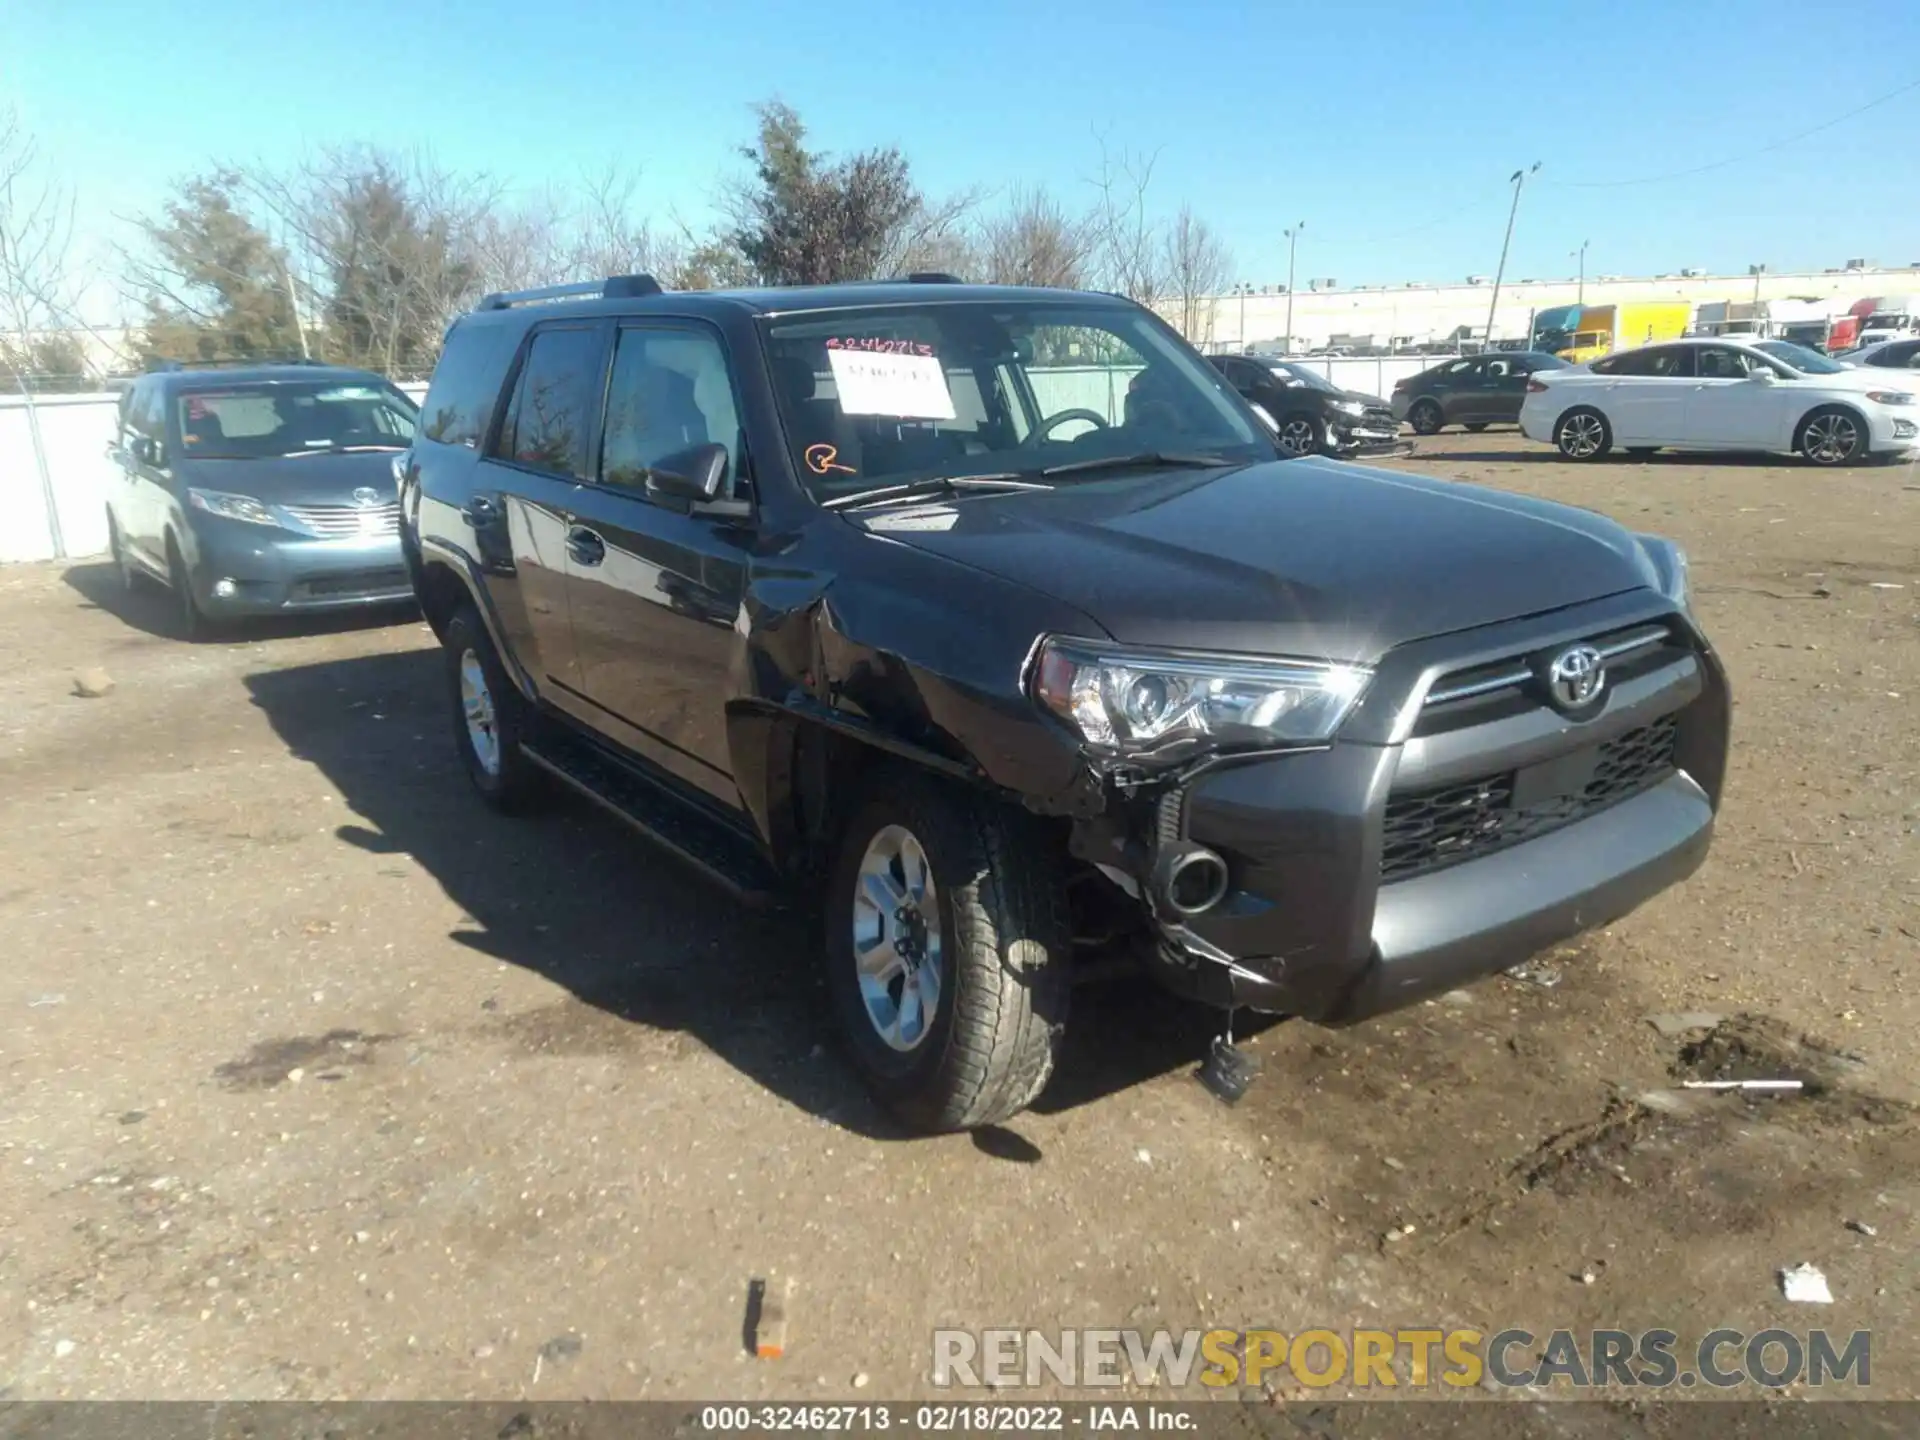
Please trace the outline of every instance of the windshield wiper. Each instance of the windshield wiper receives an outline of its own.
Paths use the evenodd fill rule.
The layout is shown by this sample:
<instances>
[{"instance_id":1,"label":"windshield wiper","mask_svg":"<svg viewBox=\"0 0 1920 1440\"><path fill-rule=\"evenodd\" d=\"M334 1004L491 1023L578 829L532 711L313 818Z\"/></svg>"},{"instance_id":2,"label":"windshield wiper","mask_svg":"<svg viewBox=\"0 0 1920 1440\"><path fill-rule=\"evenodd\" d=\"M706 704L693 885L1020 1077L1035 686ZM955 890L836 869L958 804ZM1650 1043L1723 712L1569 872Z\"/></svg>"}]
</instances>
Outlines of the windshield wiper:
<instances>
[{"instance_id":1,"label":"windshield wiper","mask_svg":"<svg viewBox=\"0 0 1920 1440\"><path fill-rule=\"evenodd\" d=\"M1047 490L1053 488L1026 474L1007 472L991 474L935 477L838 496L822 501L822 508L832 509L847 508L970 490L1001 491Z\"/></svg>"},{"instance_id":2,"label":"windshield wiper","mask_svg":"<svg viewBox=\"0 0 1920 1440\"><path fill-rule=\"evenodd\" d=\"M1066 474L1151 465L1170 467L1209 468L1243 466L1251 462L1196 452L1144 451L1116 456L1096 457L1066 462L1044 468L1038 473L1048 477Z\"/></svg>"},{"instance_id":3,"label":"windshield wiper","mask_svg":"<svg viewBox=\"0 0 1920 1440\"><path fill-rule=\"evenodd\" d=\"M398 443L333 444L323 447L311 447L284 453L279 458L299 458L311 455L325 455L374 452L382 453L407 449L406 445Z\"/></svg>"}]
</instances>

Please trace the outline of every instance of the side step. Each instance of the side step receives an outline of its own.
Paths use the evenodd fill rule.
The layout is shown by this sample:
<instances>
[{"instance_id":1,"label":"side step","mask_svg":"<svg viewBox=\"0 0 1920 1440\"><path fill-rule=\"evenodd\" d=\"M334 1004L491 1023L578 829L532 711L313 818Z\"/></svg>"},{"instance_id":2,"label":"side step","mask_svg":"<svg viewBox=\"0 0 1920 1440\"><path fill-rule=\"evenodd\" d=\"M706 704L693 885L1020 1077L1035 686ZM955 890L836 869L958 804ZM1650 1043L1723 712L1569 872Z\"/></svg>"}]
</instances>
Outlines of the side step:
<instances>
[{"instance_id":1,"label":"side step","mask_svg":"<svg viewBox=\"0 0 1920 1440\"><path fill-rule=\"evenodd\" d=\"M556 779L607 810L646 838L680 859L748 905L763 907L779 903L780 887L776 872L750 838L731 830L724 822L703 816L688 803L601 752L589 742L572 737L556 727L544 731L536 744L522 743L525 756Z\"/></svg>"}]
</instances>

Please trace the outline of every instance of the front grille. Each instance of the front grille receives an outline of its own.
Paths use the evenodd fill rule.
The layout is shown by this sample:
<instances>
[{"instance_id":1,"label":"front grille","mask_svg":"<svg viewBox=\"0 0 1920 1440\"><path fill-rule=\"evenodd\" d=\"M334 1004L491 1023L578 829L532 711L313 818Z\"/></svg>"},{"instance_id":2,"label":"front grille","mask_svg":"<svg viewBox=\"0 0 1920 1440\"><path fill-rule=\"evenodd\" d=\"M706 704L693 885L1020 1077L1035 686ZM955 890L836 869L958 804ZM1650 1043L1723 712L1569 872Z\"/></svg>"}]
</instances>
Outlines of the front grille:
<instances>
[{"instance_id":1,"label":"front grille","mask_svg":"<svg viewBox=\"0 0 1920 1440\"><path fill-rule=\"evenodd\" d=\"M396 501L366 507L343 505L284 506L285 513L311 534L324 539L367 538L391 537L398 533L399 507Z\"/></svg>"},{"instance_id":2,"label":"front grille","mask_svg":"<svg viewBox=\"0 0 1920 1440\"><path fill-rule=\"evenodd\" d=\"M1446 673L1436 680L1426 695L1412 734L1425 736L1480 723L1546 704L1549 700L1536 676L1539 666L1562 646L1524 653ZM1594 636L1587 641L1602 653L1608 688L1667 666L1688 652L1669 624L1657 620Z\"/></svg>"},{"instance_id":3,"label":"front grille","mask_svg":"<svg viewBox=\"0 0 1920 1440\"><path fill-rule=\"evenodd\" d=\"M1659 783L1673 771L1677 717L1668 716L1618 736L1595 747L1592 772L1578 789L1515 807L1515 791L1523 773L1508 772L1442 787L1392 796L1387 805L1381 867L1382 881L1400 880L1487 855L1571 824Z\"/></svg>"},{"instance_id":4,"label":"front grille","mask_svg":"<svg viewBox=\"0 0 1920 1440\"><path fill-rule=\"evenodd\" d=\"M368 596L380 596L408 592L411 587L411 578L404 566L352 571L311 577L298 582L295 588L295 598L313 600Z\"/></svg>"}]
</instances>

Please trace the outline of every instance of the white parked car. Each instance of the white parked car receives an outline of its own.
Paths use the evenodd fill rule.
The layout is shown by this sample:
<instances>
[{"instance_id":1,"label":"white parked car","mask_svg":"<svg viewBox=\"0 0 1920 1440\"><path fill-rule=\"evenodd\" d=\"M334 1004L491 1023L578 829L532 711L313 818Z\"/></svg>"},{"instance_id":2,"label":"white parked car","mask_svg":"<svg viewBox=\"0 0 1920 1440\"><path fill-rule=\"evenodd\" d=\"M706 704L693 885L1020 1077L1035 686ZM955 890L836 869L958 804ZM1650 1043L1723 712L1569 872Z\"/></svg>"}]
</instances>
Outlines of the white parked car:
<instances>
[{"instance_id":1,"label":"white parked car","mask_svg":"<svg viewBox=\"0 0 1920 1440\"><path fill-rule=\"evenodd\" d=\"M1867 367L1851 368L1789 341L1766 340L1750 343L1719 338L1681 340L1618 352L1583 366L1534 373L1520 412L1521 429L1531 439L1554 444L1568 459L1597 460L1617 446L1633 454L1660 449L1796 452L1818 465L1840 465L1875 455L1905 455L1920 446L1920 376Z\"/></svg>"}]
</instances>

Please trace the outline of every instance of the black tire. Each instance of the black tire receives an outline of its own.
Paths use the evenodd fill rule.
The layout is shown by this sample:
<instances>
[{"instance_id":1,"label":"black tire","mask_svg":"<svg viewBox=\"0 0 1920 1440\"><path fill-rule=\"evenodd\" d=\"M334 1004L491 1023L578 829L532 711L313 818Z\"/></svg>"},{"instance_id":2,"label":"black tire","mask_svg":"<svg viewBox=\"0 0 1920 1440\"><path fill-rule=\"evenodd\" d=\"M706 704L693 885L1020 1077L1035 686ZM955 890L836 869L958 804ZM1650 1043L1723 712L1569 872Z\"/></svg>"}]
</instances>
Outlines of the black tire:
<instances>
[{"instance_id":1,"label":"black tire","mask_svg":"<svg viewBox=\"0 0 1920 1440\"><path fill-rule=\"evenodd\" d=\"M1064 1030L1071 985L1071 943L1059 849L1032 818L964 788L948 786L913 771L889 767L842 830L824 907L827 984L851 1060L879 1102L917 1130L944 1133L1005 1121L1028 1106L1046 1086ZM912 1048L889 1045L863 996L855 948L856 892L868 850L896 826L916 842L932 878L940 929L937 999Z\"/></svg>"},{"instance_id":2,"label":"black tire","mask_svg":"<svg viewBox=\"0 0 1920 1440\"><path fill-rule=\"evenodd\" d=\"M1795 434L1794 449L1810 463L1826 469L1859 462L1867 457L1870 441L1867 424L1858 413L1847 407L1835 405L1816 409L1803 418Z\"/></svg>"},{"instance_id":3,"label":"black tire","mask_svg":"<svg viewBox=\"0 0 1920 1440\"><path fill-rule=\"evenodd\" d=\"M170 533L166 539L169 585L172 597L175 635L190 644L210 638L219 627L201 608L194 594L189 573L176 540Z\"/></svg>"},{"instance_id":4,"label":"black tire","mask_svg":"<svg viewBox=\"0 0 1920 1440\"><path fill-rule=\"evenodd\" d=\"M445 629L443 644L449 687L449 711L455 742L463 766L476 791L495 809L506 814L522 813L534 807L546 792L544 774L522 753L522 742L531 737L534 715L531 707L504 671L489 636L477 613L469 604L458 610ZM492 763L482 754L469 723L462 679L469 655L477 664L484 683L494 747Z\"/></svg>"},{"instance_id":5,"label":"black tire","mask_svg":"<svg viewBox=\"0 0 1920 1440\"><path fill-rule=\"evenodd\" d=\"M1471 422L1464 425L1464 429L1471 433L1480 433L1485 431L1488 427L1489 422Z\"/></svg>"},{"instance_id":6,"label":"black tire","mask_svg":"<svg viewBox=\"0 0 1920 1440\"><path fill-rule=\"evenodd\" d=\"M1596 461L1604 458L1611 451L1612 439L1610 427L1603 414L1590 407L1580 406L1568 410L1555 422L1554 433L1556 447L1565 459L1583 462Z\"/></svg>"},{"instance_id":7,"label":"black tire","mask_svg":"<svg viewBox=\"0 0 1920 1440\"><path fill-rule=\"evenodd\" d=\"M1302 456L1325 452L1324 428L1318 419L1306 412L1289 412L1279 422L1277 440L1282 450L1289 455Z\"/></svg>"},{"instance_id":8,"label":"black tire","mask_svg":"<svg viewBox=\"0 0 1920 1440\"><path fill-rule=\"evenodd\" d=\"M1415 434L1426 436L1438 434L1444 425L1444 415L1438 403L1430 399L1424 399L1415 403L1408 413L1408 421Z\"/></svg>"}]
</instances>

